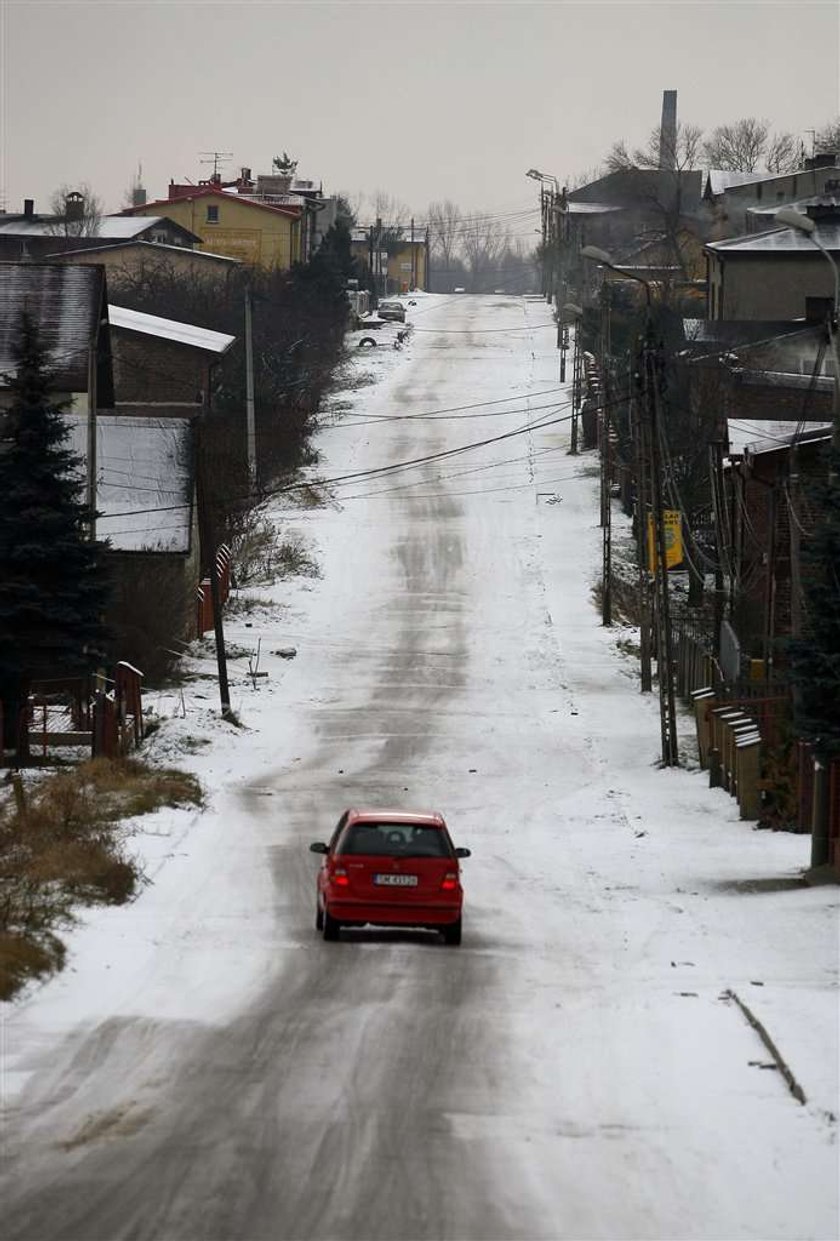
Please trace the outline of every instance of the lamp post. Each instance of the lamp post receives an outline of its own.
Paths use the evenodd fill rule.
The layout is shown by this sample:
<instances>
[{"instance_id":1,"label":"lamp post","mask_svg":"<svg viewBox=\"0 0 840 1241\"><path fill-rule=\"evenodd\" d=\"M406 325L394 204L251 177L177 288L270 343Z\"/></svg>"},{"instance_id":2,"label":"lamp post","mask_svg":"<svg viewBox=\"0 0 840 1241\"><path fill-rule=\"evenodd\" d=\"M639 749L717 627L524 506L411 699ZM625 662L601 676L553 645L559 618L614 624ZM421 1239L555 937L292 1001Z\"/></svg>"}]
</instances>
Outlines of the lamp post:
<instances>
[{"instance_id":1,"label":"lamp post","mask_svg":"<svg viewBox=\"0 0 840 1241\"><path fill-rule=\"evenodd\" d=\"M805 235L825 257L832 269L834 281L834 291L832 311L828 318L828 328L834 363L833 414L833 429L832 438L835 449L840 447L840 346L838 346L838 314L840 314L840 267L816 234L816 224L813 219L791 207L782 207L775 214L776 221Z\"/></svg>"},{"instance_id":2,"label":"lamp post","mask_svg":"<svg viewBox=\"0 0 840 1241\"><path fill-rule=\"evenodd\" d=\"M542 226L543 268L543 295L550 304L552 297L551 283L548 274L546 257L549 251L549 245L556 241L556 204L560 197L559 179L551 174L546 174L535 168L531 168L525 174L528 178L540 182L541 188L540 195ZM545 183L551 183L553 188L549 190L544 189ZM552 255L552 269L554 266L554 255Z\"/></svg>"}]
</instances>

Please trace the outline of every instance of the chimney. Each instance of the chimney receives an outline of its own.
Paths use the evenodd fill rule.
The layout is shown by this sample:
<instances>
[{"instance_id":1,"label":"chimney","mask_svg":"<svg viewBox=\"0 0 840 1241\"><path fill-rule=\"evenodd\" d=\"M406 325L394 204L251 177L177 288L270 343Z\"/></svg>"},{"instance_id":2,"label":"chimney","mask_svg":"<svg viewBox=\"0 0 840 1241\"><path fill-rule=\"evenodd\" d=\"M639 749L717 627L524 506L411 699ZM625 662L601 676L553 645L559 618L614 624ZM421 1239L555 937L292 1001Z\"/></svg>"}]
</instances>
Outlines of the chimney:
<instances>
[{"instance_id":1,"label":"chimney","mask_svg":"<svg viewBox=\"0 0 840 1241\"><path fill-rule=\"evenodd\" d=\"M664 90L663 95L662 115L660 133L659 169L674 170L676 166L677 120L677 90Z\"/></svg>"},{"instance_id":2,"label":"chimney","mask_svg":"<svg viewBox=\"0 0 840 1241\"><path fill-rule=\"evenodd\" d=\"M34 215L34 199L24 199L23 209L24 219L33 219Z\"/></svg>"},{"instance_id":3,"label":"chimney","mask_svg":"<svg viewBox=\"0 0 840 1241\"><path fill-rule=\"evenodd\" d=\"M65 197L65 221L69 223L82 221L84 219L85 207L84 195L77 191L72 191Z\"/></svg>"}]
</instances>

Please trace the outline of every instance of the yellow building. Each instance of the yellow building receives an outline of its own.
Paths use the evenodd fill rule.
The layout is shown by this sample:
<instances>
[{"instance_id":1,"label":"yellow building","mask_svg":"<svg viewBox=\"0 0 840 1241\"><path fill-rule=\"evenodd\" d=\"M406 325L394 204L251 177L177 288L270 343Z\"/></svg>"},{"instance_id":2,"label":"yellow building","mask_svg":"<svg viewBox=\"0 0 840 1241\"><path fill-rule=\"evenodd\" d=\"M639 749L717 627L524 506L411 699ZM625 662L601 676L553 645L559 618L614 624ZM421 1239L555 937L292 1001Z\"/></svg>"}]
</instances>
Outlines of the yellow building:
<instances>
[{"instance_id":1,"label":"yellow building","mask_svg":"<svg viewBox=\"0 0 840 1241\"><path fill-rule=\"evenodd\" d=\"M203 239L198 249L237 259L248 264L269 268L287 269L301 258L300 208L293 206L273 206L210 188L196 187L195 193L149 203L127 209L124 214L164 216L187 228Z\"/></svg>"},{"instance_id":2,"label":"yellow building","mask_svg":"<svg viewBox=\"0 0 840 1241\"><path fill-rule=\"evenodd\" d=\"M425 234L414 239L404 238L388 247L394 252L389 253L384 249L377 253L374 228L356 227L351 234L351 252L361 265L373 273L380 293L406 293L413 289L424 290L428 288L428 239Z\"/></svg>"}]
</instances>

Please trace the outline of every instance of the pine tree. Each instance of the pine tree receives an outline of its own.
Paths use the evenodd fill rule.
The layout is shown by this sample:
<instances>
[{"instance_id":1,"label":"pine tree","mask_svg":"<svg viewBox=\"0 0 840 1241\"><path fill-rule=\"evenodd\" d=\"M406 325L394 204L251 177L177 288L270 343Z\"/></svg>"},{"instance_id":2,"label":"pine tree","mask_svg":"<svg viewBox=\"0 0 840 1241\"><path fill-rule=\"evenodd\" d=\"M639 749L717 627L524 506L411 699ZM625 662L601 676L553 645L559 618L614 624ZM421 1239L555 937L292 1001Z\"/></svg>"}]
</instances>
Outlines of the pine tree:
<instances>
[{"instance_id":1,"label":"pine tree","mask_svg":"<svg viewBox=\"0 0 840 1241\"><path fill-rule=\"evenodd\" d=\"M69 433L61 405L50 399L50 372L34 321L24 312L15 355L16 373L9 385L14 401L0 422L0 699L3 703L7 744L15 744L19 709L25 701L32 680L42 677L73 677L89 672L102 662L106 635L102 619L109 590L102 557L103 544L90 541L86 533L87 510L81 499L81 460L66 447Z\"/></svg>"},{"instance_id":2,"label":"pine tree","mask_svg":"<svg viewBox=\"0 0 840 1241\"><path fill-rule=\"evenodd\" d=\"M806 493L815 522L802 547L803 593L807 617L805 637L790 643L791 672L795 688L795 719L800 736L814 743L818 752L826 758L840 756L840 448L833 444L830 450L828 479L813 482Z\"/></svg>"}]
</instances>

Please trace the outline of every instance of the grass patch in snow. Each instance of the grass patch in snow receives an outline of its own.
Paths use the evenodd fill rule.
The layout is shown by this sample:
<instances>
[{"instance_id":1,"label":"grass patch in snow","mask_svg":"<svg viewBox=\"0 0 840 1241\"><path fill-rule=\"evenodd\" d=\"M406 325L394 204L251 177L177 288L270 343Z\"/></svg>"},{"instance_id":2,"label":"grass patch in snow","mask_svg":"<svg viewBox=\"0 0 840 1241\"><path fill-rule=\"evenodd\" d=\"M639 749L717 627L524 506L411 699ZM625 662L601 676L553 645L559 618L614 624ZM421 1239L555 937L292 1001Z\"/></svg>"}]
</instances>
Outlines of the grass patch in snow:
<instances>
[{"instance_id":1,"label":"grass patch in snow","mask_svg":"<svg viewBox=\"0 0 840 1241\"><path fill-rule=\"evenodd\" d=\"M88 904L121 904L133 897L143 879L138 864L125 854L118 825L125 819L150 813L160 808L200 804L203 796L196 777L180 771L154 769L135 759L113 760L98 758L57 773L40 782L29 795L22 793L22 805L7 801L0 811L0 999L8 1000L24 983L61 967L65 952L55 930L72 921L74 908Z\"/></svg>"}]
</instances>

